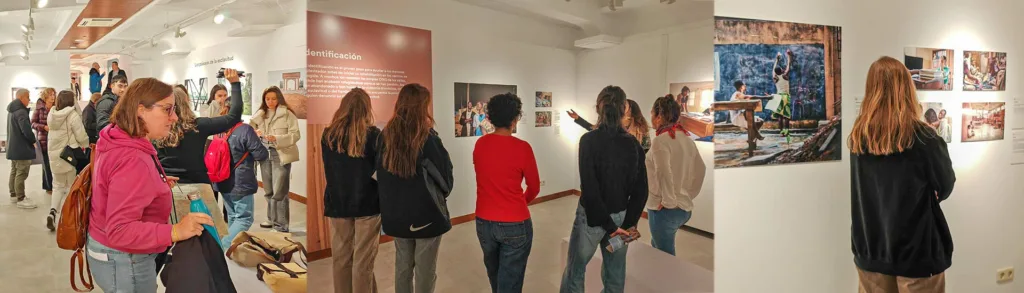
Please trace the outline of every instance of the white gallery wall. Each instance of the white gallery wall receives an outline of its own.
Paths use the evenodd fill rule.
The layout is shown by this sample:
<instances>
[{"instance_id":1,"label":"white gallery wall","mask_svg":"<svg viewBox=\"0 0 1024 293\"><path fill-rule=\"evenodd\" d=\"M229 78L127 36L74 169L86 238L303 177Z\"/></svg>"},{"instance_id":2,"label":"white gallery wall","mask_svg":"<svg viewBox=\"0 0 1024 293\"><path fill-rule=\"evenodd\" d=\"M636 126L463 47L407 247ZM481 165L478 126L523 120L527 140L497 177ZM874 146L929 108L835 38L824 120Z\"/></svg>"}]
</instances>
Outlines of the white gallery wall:
<instances>
[{"instance_id":1,"label":"white gallery wall","mask_svg":"<svg viewBox=\"0 0 1024 293\"><path fill-rule=\"evenodd\" d=\"M7 124L7 105L15 99L11 90L12 86L30 89L36 87L51 87L58 91L70 88L70 63L69 54L65 52L56 52L51 53L34 55L24 66L10 66L6 65L0 66L0 97L4 97L0 101L3 108L0 112L0 132L2 139L6 140ZM39 98L34 96L29 98L33 102ZM83 88L83 92L87 92L87 89Z\"/></svg>"},{"instance_id":2,"label":"white gallery wall","mask_svg":"<svg viewBox=\"0 0 1024 293\"><path fill-rule=\"evenodd\" d=\"M704 20L698 20L682 25L626 37L621 45L603 49L582 51L578 55L577 96L576 111L590 122L597 123L596 99L601 90L608 85L620 86L631 100L636 101L647 119L651 119L650 112L656 99L669 93L669 83L713 81L712 21L709 11ZM715 234L714 215L715 186L714 181L713 143L696 142L707 167L705 183L699 195L695 198L692 217L686 225Z\"/></svg>"},{"instance_id":3,"label":"white gallery wall","mask_svg":"<svg viewBox=\"0 0 1024 293\"><path fill-rule=\"evenodd\" d=\"M193 50L188 56L149 62L133 66L132 78L152 77L171 84L184 84L186 79L207 78L204 91L208 92L217 82L216 75L220 68L233 68L245 71L246 75L252 74L252 112L256 111L262 103L262 91L270 86L267 74L270 71L305 68L306 64L305 53L306 42L305 21L286 25L269 34L255 37L233 38L223 38L222 42ZM305 196L307 180L306 174L307 170L306 144L307 134L304 120L299 120L301 139L297 144L302 153L299 161L292 164L291 192ZM198 63L221 59L221 58L234 57L232 61L201 66L194 66ZM248 121L250 116L244 116L243 120Z\"/></svg>"},{"instance_id":4,"label":"white gallery wall","mask_svg":"<svg viewBox=\"0 0 1024 293\"><path fill-rule=\"evenodd\" d=\"M848 149L844 144L844 159L840 162L716 170L716 196L719 200L716 215L716 291L724 293L759 292L855 292L857 277L850 246L850 171ZM855 119L854 97L862 96L868 68L881 55L902 59L903 47L914 46L955 49L954 90L950 92L919 92L920 100L951 105L955 129L959 129L961 102L1005 102L1012 105L1013 97L1021 95L1024 43L1014 30L1024 24L1018 14L1024 7L1019 1L981 0L976 1L920 0L887 1L883 0L777 0L768 5L763 1L745 0L715 0L715 15L722 16L842 26L842 83L844 139L848 135ZM1024 230L1015 225L1024 222L1024 199L1021 195L1024 167L1009 165L1010 141L960 143L958 133L949 148L958 180L951 198L942 203L954 240L953 266L946 273L948 292L1024 292L1024 286L1018 281L1000 285L996 283L996 270L1005 267L1024 268ZM964 49L1008 52L1007 92L962 92L962 53ZM1023 113L1007 112L1008 125L1012 125ZM750 184L752 177L765 184Z\"/></svg>"},{"instance_id":5,"label":"white gallery wall","mask_svg":"<svg viewBox=\"0 0 1024 293\"><path fill-rule=\"evenodd\" d=\"M370 1L346 0L327 3L310 4L310 10L325 13L429 30L432 34L434 116L437 123L436 127L452 159L455 170L455 189L447 201L453 217L475 213L476 183L472 154L477 138L454 138L454 82L517 85L518 94L523 100L523 121L516 136L529 142L534 150L542 181L541 196L578 188L578 179L575 144L581 131L565 116L564 109L572 108L575 101L576 60L571 46L577 31L571 28L546 23L451 0L432 0L416 1L390 0ZM553 91L553 107L543 109L562 113L560 133L556 134L555 127L533 128L535 91ZM567 211L565 216L571 216L573 212Z\"/></svg>"}]
</instances>

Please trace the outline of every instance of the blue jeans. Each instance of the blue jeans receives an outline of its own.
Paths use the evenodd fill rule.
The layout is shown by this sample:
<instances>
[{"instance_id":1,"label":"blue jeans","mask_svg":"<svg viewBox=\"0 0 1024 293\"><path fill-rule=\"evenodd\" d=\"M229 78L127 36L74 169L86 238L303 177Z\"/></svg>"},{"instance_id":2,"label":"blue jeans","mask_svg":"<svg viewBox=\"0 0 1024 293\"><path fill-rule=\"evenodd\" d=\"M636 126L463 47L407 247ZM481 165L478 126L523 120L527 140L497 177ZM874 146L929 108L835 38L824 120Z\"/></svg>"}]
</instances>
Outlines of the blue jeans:
<instances>
[{"instance_id":1,"label":"blue jeans","mask_svg":"<svg viewBox=\"0 0 1024 293\"><path fill-rule=\"evenodd\" d=\"M584 207L580 205L577 209L569 243L567 264L563 274L560 291L562 293L584 293L584 284L586 272L586 267L597 249L601 250L603 260L601 276L604 288L602 292L607 293L620 293L624 291L627 252L628 246L617 250L613 253L607 251L604 247L607 243L609 233L601 227L592 227L588 225ZM624 211L610 215L615 225L621 226L626 212Z\"/></svg>"},{"instance_id":2,"label":"blue jeans","mask_svg":"<svg viewBox=\"0 0 1024 293\"><path fill-rule=\"evenodd\" d=\"M675 235L679 228L686 223L691 218L692 212L679 209L670 209L664 208L660 210L648 209L648 217L652 239L652 246L655 248L674 256L675 254Z\"/></svg>"},{"instance_id":3,"label":"blue jeans","mask_svg":"<svg viewBox=\"0 0 1024 293\"><path fill-rule=\"evenodd\" d=\"M476 218L477 235L483 252L483 257L492 292L522 292L528 258L532 249L533 231L532 220L528 219L522 222L494 222Z\"/></svg>"},{"instance_id":4,"label":"blue jeans","mask_svg":"<svg viewBox=\"0 0 1024 293\"><path fill-rule=\"evenodd\" d=\"M107 247L89 237L87 244L87 260L96 285L105 293L153 293L157 292L156 254L130 254Z\"/></svg>"},{"instance_id":5,"label":"blue jeans","mask_svg":"<svg viewBox=\"0 0 1024 293\"><path fill-rule=\"evenodd\" d=\"M227 211L228 225L228 230L221 242L225 250L230 246L232 241L240 232L249 230L254 221L254 195L251 195L223 193L224 202L224 206Z\"/></svg>"}]
</instances>

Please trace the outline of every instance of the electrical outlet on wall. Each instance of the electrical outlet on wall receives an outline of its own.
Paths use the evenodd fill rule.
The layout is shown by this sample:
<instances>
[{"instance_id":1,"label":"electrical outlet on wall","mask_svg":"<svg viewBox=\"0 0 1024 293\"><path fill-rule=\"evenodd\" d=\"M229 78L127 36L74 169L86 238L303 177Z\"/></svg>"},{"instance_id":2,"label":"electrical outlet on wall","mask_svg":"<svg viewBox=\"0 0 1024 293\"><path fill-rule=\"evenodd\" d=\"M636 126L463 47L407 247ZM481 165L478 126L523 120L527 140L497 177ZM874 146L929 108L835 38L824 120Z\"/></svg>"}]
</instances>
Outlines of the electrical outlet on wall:
<instances>
[{"instance_id":1,"label":"electrical outlet on wall","mask_svg":"<svg viewBox=\"0 0 1024 293\"><path fill-rule=\"evenodd\" d=\"M543 179L540 183L540 186L544 186L546 185L546 181L544 180Z\"/></svg>"},{"instance_id":2,"label":"electrical outlet on wall","mask_svg":"<svg viewBox=\"0 0 1024 293\"><path fill-rule=\"evenodd\" d=\"M1014 268L1012 267L1007 267L1009 268L1005 268L997 270L997 283L1005 283L1013 281L1014 277Z\"/></svg>"}]
</instances>

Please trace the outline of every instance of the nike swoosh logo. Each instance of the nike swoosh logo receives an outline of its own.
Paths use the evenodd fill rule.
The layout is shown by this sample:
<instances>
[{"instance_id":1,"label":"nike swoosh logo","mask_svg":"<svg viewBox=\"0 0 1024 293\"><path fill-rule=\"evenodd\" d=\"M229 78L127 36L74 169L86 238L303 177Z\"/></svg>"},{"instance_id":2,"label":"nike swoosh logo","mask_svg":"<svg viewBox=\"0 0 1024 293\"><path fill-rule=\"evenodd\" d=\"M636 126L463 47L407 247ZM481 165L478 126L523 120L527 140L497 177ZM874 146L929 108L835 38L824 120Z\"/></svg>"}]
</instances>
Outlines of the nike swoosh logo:
<instances>
[{"instance_id":1,"label":"nike swoosh logo","mask_svg":"<svg viewBox=\"0 0 1024 293\"><path fill-rule=\"evenodd\" d=\"M410 225L409 231L410 230L411 232L415 232L423 229L431 225L433 223L429 223L429 224L419 227L415 227L414 225Z\"/></svg>"}]
</instances>

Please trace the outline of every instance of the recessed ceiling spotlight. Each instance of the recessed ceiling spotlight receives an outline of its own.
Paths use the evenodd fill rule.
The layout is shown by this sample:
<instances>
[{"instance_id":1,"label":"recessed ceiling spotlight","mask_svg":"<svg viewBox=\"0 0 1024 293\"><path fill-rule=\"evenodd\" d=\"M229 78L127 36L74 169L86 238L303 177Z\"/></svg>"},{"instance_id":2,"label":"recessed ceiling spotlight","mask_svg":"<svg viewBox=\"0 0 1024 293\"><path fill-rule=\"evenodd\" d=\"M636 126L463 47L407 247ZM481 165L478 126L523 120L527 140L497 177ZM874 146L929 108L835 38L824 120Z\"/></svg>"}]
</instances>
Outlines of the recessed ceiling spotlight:
<instances>
[{"instance_id":1,"label":"recessed ceiling spotlight","mask_svg":"<svg viewBox=\"0 0 1024 293\"><path fill-rule=\"evenodd\" d=\"M78 46L76 45L71 45L70 48L74 49L78 49Z\"/></svg>"},{"instance_id":2,"label":"recessed ceiling spotlight","mask_svg":"<svg viewBox=\"0 0 1024 293\"><path fill-rule=\"evenodd\" d=\"M79 44L77 43L82 43L85 41L82 39L78 39L74 40L74 43Z\"/></svg>"},{"instance_id":3,"label":"recessed ceiling spotlight","mask_svg":"<svg viewBox=\"0 0 1024 293\"><path fill-rule=\"evenodd\" d=\"M224 12L217 11L213 20L215 24L220 24L224 21L226 16L222 13Z\"/></svg>"},{"instance_id":4,"label":"recessed ceiling spotlight","mask_svg":"<svg viewBox=\"0 0 1024 293\"><path fill-rule=\"evenodd\" d=\"M37 3L37 8L43 8L48 4L48 0L38 0Z\"/></svg>"}]
</instances>

